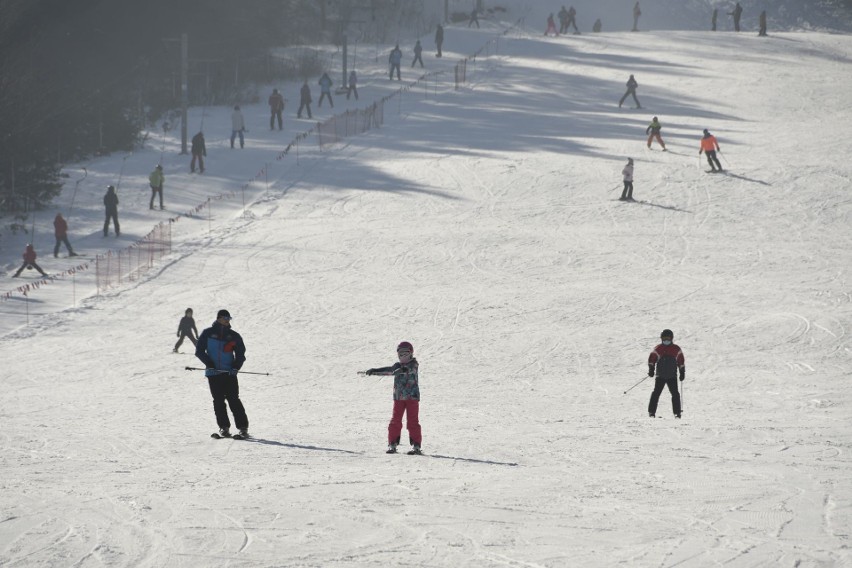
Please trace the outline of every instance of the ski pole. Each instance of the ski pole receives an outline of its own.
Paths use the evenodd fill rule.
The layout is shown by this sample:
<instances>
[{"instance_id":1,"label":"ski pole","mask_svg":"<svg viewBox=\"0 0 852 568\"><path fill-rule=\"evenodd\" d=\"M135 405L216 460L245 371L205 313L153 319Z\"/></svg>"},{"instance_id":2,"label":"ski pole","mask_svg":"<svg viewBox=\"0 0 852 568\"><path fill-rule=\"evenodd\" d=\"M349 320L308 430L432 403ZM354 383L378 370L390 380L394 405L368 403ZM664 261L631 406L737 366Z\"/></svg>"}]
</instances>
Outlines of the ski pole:
<instances>
[{"instance_id":1,"label":"ski pole","mask_svg":"<svg viewBox=\"0 0 852 568\"><path fill-rule=\"evenodd\" d=\"M271 376L271 373L254 372L244 371L239 370L236 372L243 374L262 375L267 376ZM185 370L192 371L204 371L209 370L206 368L199 368L187 366L186 365ZM230 370L214 369L213 370L218 373L230 373Z\"/></svg>"},{"instance_id":2,"label":"ski pole","mask_svg":"<svg viewBox=\"0 0 852 568\"><path fill-rule=\"evenodd\" d=\"M625 391L624 392L623 394L625 394L646 380L650 376L645 376L644 378Z\"/></svg>"},{"instance_id":3,"label":"ski pole","mask_svg":"<svg viewBox=\"0 0 852 568\"><path fill-rule=\"evenodd\" d=\"M722 158L725 162L728 167L730 167L729 161L727 159L720 149L718 151Z\"/></svg>"}]
</instances>

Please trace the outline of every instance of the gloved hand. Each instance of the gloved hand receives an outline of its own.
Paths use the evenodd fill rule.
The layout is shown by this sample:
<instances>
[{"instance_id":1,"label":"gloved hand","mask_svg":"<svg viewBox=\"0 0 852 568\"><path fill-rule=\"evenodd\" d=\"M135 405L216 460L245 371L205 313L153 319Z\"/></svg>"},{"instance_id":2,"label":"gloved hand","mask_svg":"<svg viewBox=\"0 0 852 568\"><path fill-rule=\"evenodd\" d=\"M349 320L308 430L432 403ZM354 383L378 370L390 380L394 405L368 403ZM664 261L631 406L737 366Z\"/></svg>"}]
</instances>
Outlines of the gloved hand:
<instances>
[{"instance_id":1,"label":"gloved hand","mask_svg":"<svg viewBox=\"0 0 852 568\"><path fill-rule=\"evenodd\" d=\"M685 377L685 369L686 368L682 367L680 369L680 374L679 379L681 382L684 381Z\"/></svg>"},{"instance_id":2,"label":"gloved hand","mask_svg":"<svg viewBox=\"0 0 852 568\"><path fill-rule=\"evenodd\" d=\"M404 366L403 366L399 368L399 371L402 373L408 373L409 371L408 367Z\"/></svg>"},{"instance_id":3,"label":"gloved hand","mask_svg":"<svg viewBox=\"0 0 852 568\"><path fill-rule=\"evenodd\" d=\"M229 375L232 376L237 376L239 369L232 368L229 372Z\"/></svg>"},{"instance_id":4,"label":"gloved hand","mask_svg":"<svg viewBox=\"0 0 852 568\"><path fill-rule=\"evenodd\" d=\"M372 369L368 369L365 373L366 375L370 376L375 374L375 369L371 368Z\"/></svg>"},{"instance_id":5,"label":"gloved hand","mask_svg":"<svg viewBox=\"0 0 852 568\"><path fill-rule=\"evenodd\" d=\"M654 365L650 365L649 363L648 377L652 377L654 376L654 372L655 370Z\"/></svg>"}]
</instances>

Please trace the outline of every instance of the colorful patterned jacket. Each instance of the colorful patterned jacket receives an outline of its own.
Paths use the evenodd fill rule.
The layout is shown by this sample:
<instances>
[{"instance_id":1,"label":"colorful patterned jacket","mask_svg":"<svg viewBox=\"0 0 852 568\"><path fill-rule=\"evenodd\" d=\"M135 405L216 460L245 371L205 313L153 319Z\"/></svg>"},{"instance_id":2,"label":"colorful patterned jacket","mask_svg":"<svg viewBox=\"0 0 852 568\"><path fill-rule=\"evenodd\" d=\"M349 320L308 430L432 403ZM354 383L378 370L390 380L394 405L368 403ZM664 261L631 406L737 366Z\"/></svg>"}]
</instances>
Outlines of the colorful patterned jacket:
<instances>
[{"instance_id":1,"label":"colorful patterned jacket","mask_svg":"<svg viewBox=\"0 0 852 568\"><path fill-rule=\"evenodd\" d=\"M391 366L387 367L371 369L370 375L394 376L393 400L420 400L420 396L418 376L419 365L416 359L412 358L410 362L404 365L398 362Z\"/></svg>"}]
</instances>

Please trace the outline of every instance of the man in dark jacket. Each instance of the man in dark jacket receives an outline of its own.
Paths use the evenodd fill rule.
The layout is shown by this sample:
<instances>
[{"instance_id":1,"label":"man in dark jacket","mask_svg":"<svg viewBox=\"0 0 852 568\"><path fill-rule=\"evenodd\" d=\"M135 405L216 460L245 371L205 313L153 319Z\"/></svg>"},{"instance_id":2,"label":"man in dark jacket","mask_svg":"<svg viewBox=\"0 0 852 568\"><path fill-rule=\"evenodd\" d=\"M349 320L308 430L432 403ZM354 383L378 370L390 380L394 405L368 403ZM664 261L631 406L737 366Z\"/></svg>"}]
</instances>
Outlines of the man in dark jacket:
<instances>
[{"instance_id":1,"label":"man in dark jacket","mask_svg":"<svg viewBox=\"0 0 852 568\"><path fill-rule=\"evenodd\" d=\"M743 10L739 2L737 2L733 11L728 14L733 16L735 31L738 32L740 31L740 21Z\"/></svg>"},{"instance_id":2,"label":"man in dark jacket","mask_svg":"<svg viewBox=\"0 0 852 568\"><path fill-rule=\"evenodd\" d=\"M120 236L120 229L117 208L119 201L114 186L110 185L108 188L103 200L105 208L105 220L103 232L105 238L108 234L110 220L113 220L116 236Z\"/></svg>"},{"instance_id":3,"label":"man in dark jacket","mask_svg":"<svg viewBox=\"0 0 852 568\"><path fill-rule=\"evenodd\" d=\"M192 139L191 144L191 152L192 156L191 163L191 172L194 173L196 168L196 161L198 162L200 173L204 173L204 164L203 157L206 157L206 146L203 132L199 131Z\"/></svg>"},{"instance_id":4,"label":"man in dark jacket","mask_svg":"<svg viewBox=\"0 0 852 568\"><path fill-rule=\"evenodd\" d=\"M273 89L273 93L269 97L268 102L271 114L270 119L270 130L274 129L275 120L277 117L278 129L282 131L283 124L282 113L285 106L285 101L283 97L279 92L278 89Z\"/></svg>"},{"instance_id":5,"label":"man in dark jacket","mask_svg":"<svg viewBox=\"0 0 852 568\"><path fill-rule=\"evenodd\" d=\"M656 372L655 387L651 396L648 408L649 416L654 417L657 409L658 401L664 387L668 386L672 399L673 412L676 418L681 418L681 402L677 384L678 374L681 382L685 379L685 363L684 356L679 346L673 343L673 332L667 328L661 334L661 343L654 348L648 359L649 368L648 375L653 378Z\"/></svg>"},{"instance_id":6,"label":"man in dark jacket","mask_svg":"<svg viewBox=\"0 0 852 568\"><path fill-rule=\"evenodd\" d=\"M309 119L312 119L312 114L310 106L312 101L311 91L309 86L307 80L306 80L301 88L300 93L300 104L299 108L297 112L297 118L302 118L302 111L306 109Z\"/></svg>"},{"instance_id":7,"label":"man in dark jacket","mask_svg":"<svg viewBox=\"0 0 852 568\"><path fill-rule=\"evenodd\" d=\"M245 361L245 347L242 337L230 327L231 316L227 309L218 311L216 320L211 327L204 330L201 334L196 345L196 357L205 364L209 387L213 400L214 411L219 430L218 437L230 437L230 424L226 404L230 407L240 437L249 437L248 430L249 422L243 405L239 397L239 388L237 373Z\"/></svg>"},{"instance_id":8,"label":"man in dark jacket","mask_svg":"<svg viewBox=\"0 0 852 568\"><path fill-rule=\"evenodd\" d=\"M438 24L436 30L435 37L435 41L437 50L436 57L441 58L442 56L442 46L444 39L444 30L442 25Z\"/></svg>"}]
</instances>

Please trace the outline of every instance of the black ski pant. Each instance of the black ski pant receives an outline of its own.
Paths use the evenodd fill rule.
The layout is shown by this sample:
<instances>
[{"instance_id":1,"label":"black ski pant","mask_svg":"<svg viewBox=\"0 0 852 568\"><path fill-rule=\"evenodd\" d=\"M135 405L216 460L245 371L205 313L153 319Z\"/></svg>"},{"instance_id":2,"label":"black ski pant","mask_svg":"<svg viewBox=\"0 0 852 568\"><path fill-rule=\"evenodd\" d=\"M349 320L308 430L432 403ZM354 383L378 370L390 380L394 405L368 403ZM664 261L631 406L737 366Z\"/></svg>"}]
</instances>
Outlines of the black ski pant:
<instances>
[{"instance_id":1,"label":"black ski pant","mask_svg":"<svg viewBox=\"0 0 852 568\"><path fill-rule=\"evenodd\" d=\"M707 160L711 168L715 170L716 169L721 170L723 169L719 160L716 154L716 150L710 150L705 152L706 154Z\"/></svg>"},{"instance_id":2,"label":"black ski pant","mask_svg":"<svg viewBox=\"0 0 852 568\"><path fill-rule=\"evenodd\" d=\"M412 67L414 67L417 62L419 61L421 68L424 67L423 61L420 53L419 53L417 54L416 54L411 66Z\"/></svg>"},{"instance_id":3,"label":"black ski pant","mask_svg":"<svg viewBox=\"0 0 852 568\"><path fill-rule=\"evenodd\" d=\"M47 275L41 268L38 264L34 262L30 263L24 262L21 266L12 277L19 277L22 272L25 268L30 267L36 269L41 275L46 277Z\"/></svg>"},{"instance_id":4,"label":"black ski pant","mask_svg":"<svg viewBox=\"0 0 852 568\"><path fill-rule=\"evenodd\" d=\"M669 379L657 377L655 381L655 387L651 395L648 410L649 414L655 414L657 409L659 398L665 386L667 386L671 394L672 400L672 408L675 415L681 414L681 406L680 395L678 389L678 381L676 377L668 378Z\"/></svg>"},{"instance_id":5,"label":"black ski pant","mask_svg":"<svg viewBox=\"0 0 852 568\"><path fill-rule=\"evenodd\" d=\"M69 241L67 235L63 236L56 236L56 241L54 249L54 256L55 258L58 254L61 246L63 243L66 247L70 255L75 255L75 254Z\"/></svg>"},{"instance_id":6,"label":"black ski pant","mask_svg":"<svg viewBox=\"0 0 852 568\"><path fill-rule=\"evenodd\" d=\"M282 109L271 109L270 124L270 130L274 129L275 121L277 117L278 126L278 130L282 130L283 121L282 116Z\"/></svg>"},{"instance_id":7,"label":"black ski pant","mask_svg":"<svg viewBox=\"0 0 852 568\"><path fill-rule=\"evenodd\" d=\"M354 93L356 101L357 99L358 101L358 93L356 85L351 85L348 87L347 94L347 100L349 100L352 93Z\"/></svg>"},{"instance_id":8,"label":"black ski pant","mask_svg":"<svg viewBox=\"0 0 852 568\"><path fill-rule=\"evenodd\" d=\"M104 226L104 236L107 236L110 222L112 220L115 230L116 236L120 235L120 226L118 220L117 211L106 210L106 214Z\"/></svg>"},{"instance_id":9,"label":"black ski pant","mask_svg":"<svg viewBox=\"0 0 852 568\"><path fill-rule=\"evenodd\" d=\"M323 100L327 97L331 107L333 108L334 106L332 97L330 92L324 90L321 94L318 104L318 107L321 107L322 105Z\"/></svg>"},{"instance_id":10,"label":"black ski pant","mask_svg":"<svg viewBox=\"0 0 852 568\"><path fill-rule=\"evenodd\" d=\"M195 345L197 345L197 339L190 332L189 334L185 333L180 333L179 338L174 347L174 351L178 350L182 344L185 338L189 337L190 341Z\"/></svg>"},{"instance_id":11,"label":"black ski pant","mask_svg":"<svg viewBox=\"0 0 852 568\"><path fill-rule=\"evenodd\" d=\"M620 108L624 102L629 95L633 95L632 96L635 102L637 108L641 108L641 105L636 96L636 93L634 89L628 89L621 99L619 103Z\"/></svg>"},{"instance_id":12,"label":"black ski pant","mask_svg":"<svg viewBox=\"0 0 852 568\"><path fill-rule=\"evenodd\" d=\"M227 413L226 401L234 417L234 424L238 430L248 429L248 419L244 408L239 396L239 386L237 377L229 374L218 374L207 378L213 401L214 411L219 428L230 428L231 424Z\"/></svg>"},{"instance_id":13,"label":"black ski pant","mask_svg":"<svg viewBox=\"0 0 852 568\"><path fill-rule=\"evenodd\" d=\"M621 199L632 199L633 189L633 181L624 180L624 187Z\"/></svg>"},{"instance_id":14,"label":"black ski pant","mask_svg":"<svg viewBox=\"0 0 852 568\"><path fill-rule=\"evenodd\" d=\"M299 108L297 112L297 117L301 119L303 110L307 110L308 118L310 119L312 118L312 114L310 106L311 102L301 102Z\"/></svg>"}]
</instances>

